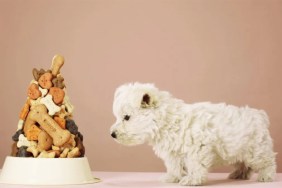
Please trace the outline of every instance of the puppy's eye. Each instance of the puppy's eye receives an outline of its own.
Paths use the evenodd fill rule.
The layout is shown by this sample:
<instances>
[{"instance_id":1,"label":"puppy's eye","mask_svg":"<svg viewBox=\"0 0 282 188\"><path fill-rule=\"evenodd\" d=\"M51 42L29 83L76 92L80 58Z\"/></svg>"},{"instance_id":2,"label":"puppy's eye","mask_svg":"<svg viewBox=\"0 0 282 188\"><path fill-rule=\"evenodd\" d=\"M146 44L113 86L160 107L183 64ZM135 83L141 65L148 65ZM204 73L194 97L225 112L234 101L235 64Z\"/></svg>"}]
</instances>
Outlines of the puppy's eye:
<instances>
[{"instance_id":1,"label":"puppy's eye","mask_svg":"<svg viewBox=\"0 0 282 188\"><path fill-rule=\"evenodd\" d=\"M130 118L130 116L129 115L125 115L124 118L124 120L128 121Z\"/></svg>"}]
</instances>

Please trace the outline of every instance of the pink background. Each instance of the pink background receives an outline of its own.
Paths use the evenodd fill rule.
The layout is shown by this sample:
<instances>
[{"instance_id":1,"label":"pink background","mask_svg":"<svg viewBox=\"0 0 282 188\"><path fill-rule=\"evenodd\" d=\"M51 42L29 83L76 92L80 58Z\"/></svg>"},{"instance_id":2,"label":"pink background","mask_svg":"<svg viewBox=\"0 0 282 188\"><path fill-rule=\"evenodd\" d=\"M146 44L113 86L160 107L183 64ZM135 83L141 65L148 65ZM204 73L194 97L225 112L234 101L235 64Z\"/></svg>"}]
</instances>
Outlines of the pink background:
<instances>
[{"instance_id":1,"label":"pink background","mask_svg":"<svg viewBox=\"0 0 282 188\"><path fill-rule=\"evenodd\" d=\"M1 109L0 107L1 121L0 130L1 134L0 165L2 165L5 158L10 153L11 137L17 129L18 115L26 99L27 88L32 78L31 68L49 68L53 55L58 53L65 56L66 63L62 71L71 101L76 107L74 118L85 138L84 142L92 169L96 171L164 171L163 162L156 157L149 146L126 147L115 143L109 134L109 129L115 120L112 114L112 102L115 88L124 83L135 81L155 83L160 89L169 91L176 97L191 103L202 101L225 102L236 105L247 105L266 110L270 117L271 123L270 129L274 142L279 171L282 172L282 106L282 0L223 0L165 1L117 0L113 1L105 0L94 1L86 0L77 1L73 0L49 1L25 0L0 0L0 50L1 76L0 87ZM226 171L225 167L216 171Z\"/></svg>"}]
</instances>

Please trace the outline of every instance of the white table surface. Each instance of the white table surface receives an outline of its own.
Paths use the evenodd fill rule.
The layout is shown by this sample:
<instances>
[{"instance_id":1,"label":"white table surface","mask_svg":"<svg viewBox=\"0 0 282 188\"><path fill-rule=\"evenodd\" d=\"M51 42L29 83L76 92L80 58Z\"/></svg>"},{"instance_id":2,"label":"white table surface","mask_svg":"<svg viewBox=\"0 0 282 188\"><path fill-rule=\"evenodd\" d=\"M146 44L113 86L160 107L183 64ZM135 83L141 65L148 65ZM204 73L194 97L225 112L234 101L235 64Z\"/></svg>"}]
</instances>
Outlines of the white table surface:
<instances>
[{"instance_id":1,"label":"white table surface","mask_svg":"<svg viewBox=\"0 0 282 188\"><path fill-rule=\"evenodd\" d=\"M170 187L184 187L177 184L167 183L163 183L158 180L164 173L135 172L93 172L94 177L98 177L102 180L100 183L79 185L54 186L38 186L18 185L4 184L0 184L0 188L15 188L38 187L45 187L43 188L52 187L59 187L64 188L62 187L75 188L92 188L97 187L101 188L108 187L115 187L134 188L132 187L142 188L149 187L147 188ZM257 176L255 173L250 180L230 180L226 178L229 175L226 173L210 173L208 176L208 181L203 187L221 188L226 187L251 188L282 188L282 173L278 174L276 180L273 182L265 183L257 182L255 181Z\"/></svg>"}]
</instances>

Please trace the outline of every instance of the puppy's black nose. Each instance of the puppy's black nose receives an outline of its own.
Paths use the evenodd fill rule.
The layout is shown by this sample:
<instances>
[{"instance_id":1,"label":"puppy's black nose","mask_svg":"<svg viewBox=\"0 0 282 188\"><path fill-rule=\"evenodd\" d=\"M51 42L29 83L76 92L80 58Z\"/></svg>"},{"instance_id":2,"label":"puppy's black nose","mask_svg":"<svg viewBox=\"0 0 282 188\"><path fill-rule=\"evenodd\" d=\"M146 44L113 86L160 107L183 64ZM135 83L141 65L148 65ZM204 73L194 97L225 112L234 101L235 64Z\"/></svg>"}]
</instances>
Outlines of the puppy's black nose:
<instances>
[{"instance_id":1,"label":"puppy's black nose","mask_svg":"<svg viewBox=\"0 0 282 188\"><path fill-rule=\"evenodd\" d=\"M117 138L116 132L112 132L111 135L113 138Z\"/></svg>"}]
</instances>

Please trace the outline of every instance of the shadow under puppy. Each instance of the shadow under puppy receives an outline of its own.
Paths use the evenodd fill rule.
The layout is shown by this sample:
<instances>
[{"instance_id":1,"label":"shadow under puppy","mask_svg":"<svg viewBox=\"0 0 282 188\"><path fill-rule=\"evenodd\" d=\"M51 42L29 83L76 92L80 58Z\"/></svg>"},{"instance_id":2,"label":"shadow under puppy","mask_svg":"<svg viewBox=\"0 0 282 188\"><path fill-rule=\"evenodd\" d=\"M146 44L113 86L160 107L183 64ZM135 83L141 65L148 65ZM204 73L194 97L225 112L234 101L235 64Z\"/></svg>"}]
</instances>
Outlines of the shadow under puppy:
<instances>
[{"instance_id":1,"label":"shadow under puppy","mask_svg":"<svg viewBox=\"0 0 282 188\"><path fill-rule=\"evenodd\" d=\"M259 182L273 181L276 171L275 154L273 151L273 144L268 130L269 122L267 114L263 111L247 107L238 107L222 103L218 104L206 103L185 104L183 101L172 97L168 92L159 90L152 84L131 83L120 86L115 93L113 105L113 112L116 118L116 122L111 128L111 136L119 143L126 145L134 145L148 143L153 146L156 155L163 159L168 173L163 177L163 181L168 182L178 182L182 185L202 185L206 180L208 169L216 165L228 164L233 165L235 169L228 177L232 179L249 179L252 172L257 170Z\"/></svg>"}]
</instances>

